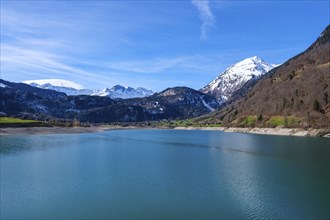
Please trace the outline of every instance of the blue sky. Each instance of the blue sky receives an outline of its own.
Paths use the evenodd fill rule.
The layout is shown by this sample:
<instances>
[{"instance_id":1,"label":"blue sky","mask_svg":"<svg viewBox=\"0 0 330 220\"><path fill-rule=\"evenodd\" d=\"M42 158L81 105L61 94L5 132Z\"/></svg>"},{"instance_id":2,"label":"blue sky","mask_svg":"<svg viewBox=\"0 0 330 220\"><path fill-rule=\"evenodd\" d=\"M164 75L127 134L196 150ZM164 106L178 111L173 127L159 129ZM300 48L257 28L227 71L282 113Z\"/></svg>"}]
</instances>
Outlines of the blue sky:
<instances>
[{"instance_id":1,"label":"blue sky","mask_svg":"<svg viewBox=\"0 0 330 220\"><path fill-rule=\"evenodd\" d=\"M1 79L17 82L27 80L53 78L70 80L91 89L100 89L118 84L135 87L140 86L157 91L176 86L187 86L198 89L207 84L228 66L245 58L257 55L270 63L279 64L306 49L329 23L329 1L196 1L172 1L35 1L1 1Z\"/></svg>"}]
</instances>

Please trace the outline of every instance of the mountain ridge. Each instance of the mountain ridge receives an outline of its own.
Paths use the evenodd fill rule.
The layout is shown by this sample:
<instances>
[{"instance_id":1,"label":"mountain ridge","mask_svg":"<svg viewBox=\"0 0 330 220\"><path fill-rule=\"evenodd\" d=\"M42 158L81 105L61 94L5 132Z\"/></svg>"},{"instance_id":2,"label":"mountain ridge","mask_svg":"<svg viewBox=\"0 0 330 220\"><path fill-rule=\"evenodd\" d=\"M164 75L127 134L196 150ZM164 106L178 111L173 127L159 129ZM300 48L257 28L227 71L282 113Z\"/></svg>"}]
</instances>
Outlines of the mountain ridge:
<instances>
[{"instance_id":1,"label":"mountain ridge","mask_svg":"<svg viewBox=\"0 0 330 220\"><path fill-rule=\"evenodd\" d=\"M108 96L111 98L121 98L125 99L129 98L144 97L152 95L153 91L146 89L142 87L135 88L129 87L125 87L120 85L116 85L110 88L106 88L102 90L97 90L85 89L80 85L68 80L56 79L43 79L41 80L31 80L23 81L23 83L39 88L52 90L65 93L68 95L80 95L103 96Z\"/></svg>"},{"instance_id":2,"label":"mountain ridge","mask_svg":"<svg viewBox=\"0 0 330 220\"><path fill-rule=\"evenodd\" d=\"M91 94L93 96L108 96L111 98L121 98L125 99L132 98L140 98L149 96L153 94L154 92L150 90L140 87L135 88L127 86L125 87L121 85L116 85L111 88L106 88L100 91L97 91Z\"/></svg>"},{"instance_id":3,"label":"mountain ridge","mask_svg":"<svg viewBox=\"0 0 330 220\"><path fill-rule=\"evenodd\" d=\"M199 116L211 112L219 106L215 98L186 87L177 87L171 88L144 98L116 99L112 99L108 96L93 96L87 95L69 96L63 93L31 86L21 83L12 83L4 80L0 80L0 90L1 94L0 111L4 115L42 120L47 120L51 118L55 118L67 120L77 119L83 122L103 123L122 122L140 122L152 120L169 120L184 119ZM170 91L171 95L166 95L166 91Z\"/></svg>"},{"instance_id":4,"label":"mountain ridge","mask_svg":"<svg viewBox=\"0 0 330 220\"><path fill-rule=\"evenodd\" d=\"M78 84L68 80L60 79L38 79L36 80L26 80L21 83L23 83L31 85L32 84L37 87L38 86L46 85L47 84L56 87L64 87L73 89L80 90L84 89L82 85Z\"/></svg>"}]
</instances>

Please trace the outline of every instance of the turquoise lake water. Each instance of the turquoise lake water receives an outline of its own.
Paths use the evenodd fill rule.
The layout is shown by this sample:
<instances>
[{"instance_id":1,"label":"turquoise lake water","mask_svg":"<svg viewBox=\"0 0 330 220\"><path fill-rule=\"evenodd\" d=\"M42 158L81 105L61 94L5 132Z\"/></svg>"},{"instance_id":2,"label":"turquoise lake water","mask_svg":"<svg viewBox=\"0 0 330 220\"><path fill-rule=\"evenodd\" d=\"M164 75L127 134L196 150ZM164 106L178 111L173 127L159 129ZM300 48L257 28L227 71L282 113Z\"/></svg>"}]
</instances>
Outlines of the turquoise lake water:
<instances>
[{"instance_id":1,"label":"turquoise lake water","mask_svg":"<svg viewBox=\"0 0 330 220\"><path fill-rule=\"evenodd\" d=\"M8 136L2 136L0 150L1 192L0 196L1 219L104 219L151 218L176 219L180 218L191 219L259 219L263 218L282 219L330 219L330 212L330 139L323 138L269 136L211 131L143 130L115 130L97 133Z\"/></svg>"}]
</instances>

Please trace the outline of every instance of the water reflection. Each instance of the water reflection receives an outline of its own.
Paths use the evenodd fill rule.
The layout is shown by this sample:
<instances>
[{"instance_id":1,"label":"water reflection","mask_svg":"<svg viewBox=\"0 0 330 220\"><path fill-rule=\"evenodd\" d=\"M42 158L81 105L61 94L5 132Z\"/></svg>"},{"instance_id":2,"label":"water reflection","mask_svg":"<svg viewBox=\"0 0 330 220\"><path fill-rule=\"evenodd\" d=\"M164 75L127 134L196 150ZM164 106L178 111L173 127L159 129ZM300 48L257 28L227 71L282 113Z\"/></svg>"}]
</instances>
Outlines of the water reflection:
<instances>
[{"instance_id":1,"label":"water reflection","mask_svg":"<svg viewBox=\"0 0 330 220\"><path fill-rule=\"evenodd\" d=\"M76 146L83 142L91 142L94 140L90 138L94 136L91 134L53 134L49 135L30 135L0 136L0 154L13 154L22 152L26 151L33 152L33 151L50 150L56 148L60 148L72 146Z\"/></svg>"}]
</instances>

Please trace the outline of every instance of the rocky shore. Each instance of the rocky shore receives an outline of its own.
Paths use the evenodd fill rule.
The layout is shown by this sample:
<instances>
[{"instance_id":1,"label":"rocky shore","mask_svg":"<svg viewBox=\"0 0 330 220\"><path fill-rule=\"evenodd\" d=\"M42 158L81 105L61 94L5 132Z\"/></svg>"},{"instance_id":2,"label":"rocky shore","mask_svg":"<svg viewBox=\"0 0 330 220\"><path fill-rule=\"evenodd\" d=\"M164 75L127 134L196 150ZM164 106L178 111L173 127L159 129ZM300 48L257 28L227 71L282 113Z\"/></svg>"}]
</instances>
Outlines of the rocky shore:
<instances>
[{"instance_id":1,"label":"rocky shore","mask_svg":"<svg viewBox=\"0 0 330 220\"><path fill-rule=\"evenodd\" d=\"M177 127L173 129L182 130L218 130L226 132L248 133L255 134L272 135L293 136L305 136L322 137L326 137L330 138L330 129L312 129L290 128L250 128L228 127Z\"/></svg>"}]
</instances>

